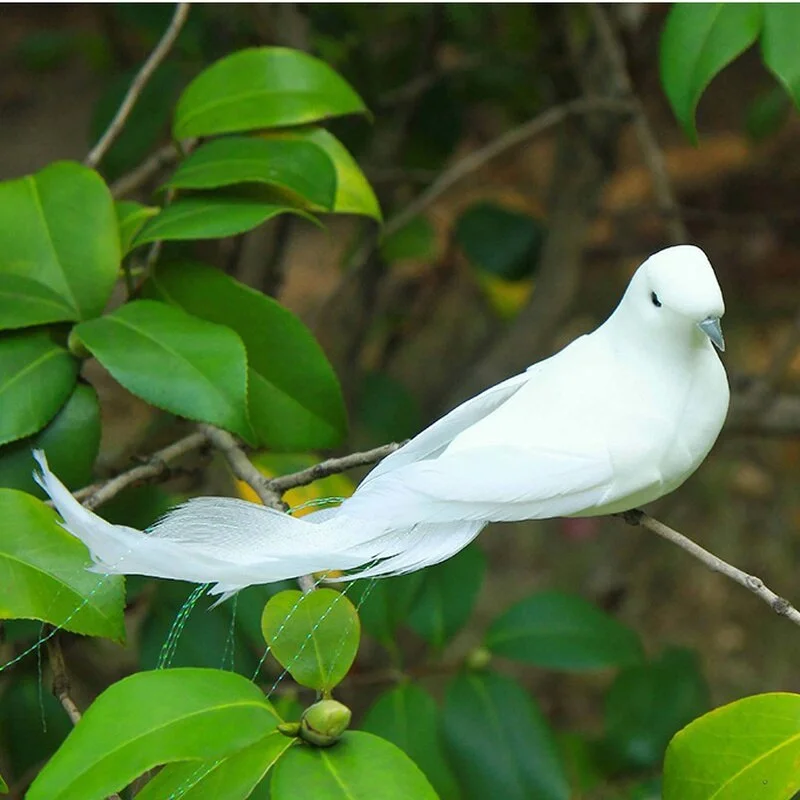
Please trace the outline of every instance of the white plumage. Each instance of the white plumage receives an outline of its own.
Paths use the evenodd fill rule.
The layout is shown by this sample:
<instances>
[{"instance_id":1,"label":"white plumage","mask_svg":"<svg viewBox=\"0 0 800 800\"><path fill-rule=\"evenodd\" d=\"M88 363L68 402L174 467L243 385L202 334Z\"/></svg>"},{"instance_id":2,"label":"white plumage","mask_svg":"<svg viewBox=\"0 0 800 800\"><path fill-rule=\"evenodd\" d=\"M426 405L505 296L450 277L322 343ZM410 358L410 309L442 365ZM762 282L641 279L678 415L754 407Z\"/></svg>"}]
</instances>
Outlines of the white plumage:
<instances>
[{"instance_id":1,"label":"white plumage","mask_svg":"<svg viewBox=\"0 0 800 800\"><path fill-rule=\"evenodd\" d=\"M636 271L618 308L602 326L550 357L456 408L376 466L342 506L300 519L238 499L209 497L193 499L170 512L147 533L108 523L81 506L52 474L42 453L35 454L42 471L37 477L64 520L64 527L88 546L98 571L215 583L211 592L226 595L246 586L337 568L359 576L399 574L437 563L463 549L488 522L618 513L647 503L677 488L703 461L718 436L728 410L729 392L725 371L711 343L724 348L719 321L725 310L714 271L700 248L679 245L654 254Z\"/></svg>"}]
</instances>

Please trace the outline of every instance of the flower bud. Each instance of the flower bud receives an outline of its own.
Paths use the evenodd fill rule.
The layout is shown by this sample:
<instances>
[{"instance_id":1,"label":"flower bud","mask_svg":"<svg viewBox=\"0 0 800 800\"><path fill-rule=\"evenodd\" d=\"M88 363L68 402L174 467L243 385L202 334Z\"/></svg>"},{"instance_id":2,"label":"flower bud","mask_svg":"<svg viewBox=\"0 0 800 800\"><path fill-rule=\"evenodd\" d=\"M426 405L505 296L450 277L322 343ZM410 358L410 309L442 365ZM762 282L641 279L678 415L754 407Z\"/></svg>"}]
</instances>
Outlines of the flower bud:
<instances>
[{"instance_id":1,"label":"flower bud","mask_svg":"<svg viewBox=\"0 0 800 800\"><path fill-rule=\"evenodd\" d=\"M319 747L328 747L335 743L349 726L351 719L351 711L344 704L327 697L306 709L302 716L300 734L301 738L310 743Z\"/></svg>"}]
</instances>

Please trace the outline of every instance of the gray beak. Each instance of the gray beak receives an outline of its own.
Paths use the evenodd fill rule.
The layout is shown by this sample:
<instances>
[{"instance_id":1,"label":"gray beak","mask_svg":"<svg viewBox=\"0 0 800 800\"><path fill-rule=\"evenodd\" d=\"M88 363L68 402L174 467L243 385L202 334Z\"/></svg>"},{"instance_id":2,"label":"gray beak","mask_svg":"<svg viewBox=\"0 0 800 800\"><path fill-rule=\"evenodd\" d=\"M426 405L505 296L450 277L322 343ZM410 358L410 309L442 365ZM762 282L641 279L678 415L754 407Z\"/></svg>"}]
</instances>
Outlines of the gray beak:
<instances>
[{"instance_id":1,"label":"gray beak","mask_svg":"<svg viewBox=\"0 0 800 800\"><path fill-rule=\"evenodd\" d=\"M725 348L725 344L719 318L715 317L710 317L698 323L697 324L701 331L706 334L719 351L724 352Z\"/></svg>"}]
</instances>

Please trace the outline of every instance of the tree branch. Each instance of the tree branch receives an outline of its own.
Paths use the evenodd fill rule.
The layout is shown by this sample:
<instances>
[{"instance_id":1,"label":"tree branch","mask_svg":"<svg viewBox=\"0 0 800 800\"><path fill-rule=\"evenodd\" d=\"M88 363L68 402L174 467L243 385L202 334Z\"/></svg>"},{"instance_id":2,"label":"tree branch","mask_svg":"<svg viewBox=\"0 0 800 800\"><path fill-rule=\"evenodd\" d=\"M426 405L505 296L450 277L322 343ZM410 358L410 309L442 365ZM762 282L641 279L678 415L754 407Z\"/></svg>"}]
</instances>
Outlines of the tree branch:
<instances>
[{"instance_id":1,"label":"tree branch","mask_svg":"<svg viewBox=\"0 0 800 800\"><path fill-rule=\"evenodd\" d=\"M109 185L113 198L118 199L131 193L153 178L164 168L177 161L181 153L173 141L157 149L145 161Z\"/></svg>"},{"instance_id":2,"label":"tree branch","mask_svg":"<svg viewBox=\"0 0 800 800\"><path fill-rule=\"evenodd\" d=\"M162 37L134 79L116 114L100 139L87 156L84 162L87 166L95 168L106 154L123 129L131 112L150 78L166 57L174 44L188 16L190 3L178 3L172 20Z\"/></svg>"},{"instance_id":3,"label":"tree branch","mask_svg":"<svg viewBox=\"0 0 800 800\"><path fill-rule=\"evenodd\" d=\"M70 694L71 687L60 642L59 633L50 629L45 640L48 652L49 661L52 672L52 692L62 705L74 726L80 721L82 715Z\"/></svg>"},{"instance_id":4,"label":"tree branch","mask_svg":"<svg viewBox=\"0 0 800 800\"><path fill-rule=\"evenodd\" d=\"M618 515L629 524L643 527L683 549L713 571L725 576L749 590L766 603L778 614L786 617L796 625L800 625L800 612L787 601L768 588L760 578L749 574L728 563L682 534L650 516L640 510L636 509Z\"/></svg>"}]
</instances>

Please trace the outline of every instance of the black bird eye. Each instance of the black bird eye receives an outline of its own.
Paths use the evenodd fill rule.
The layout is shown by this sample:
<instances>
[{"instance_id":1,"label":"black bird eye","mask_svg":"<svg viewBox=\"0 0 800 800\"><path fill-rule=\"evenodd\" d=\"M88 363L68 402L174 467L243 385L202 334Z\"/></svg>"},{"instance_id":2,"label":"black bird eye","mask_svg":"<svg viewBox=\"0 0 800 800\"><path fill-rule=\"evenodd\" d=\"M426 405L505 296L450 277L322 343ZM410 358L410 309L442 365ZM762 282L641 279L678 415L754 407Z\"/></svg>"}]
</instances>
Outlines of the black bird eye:
<instances>
[{"instance_id":1,"label":"black bird eye","mask_svg":"<svg viewBox=\"0 0 800 800\"><path fill-rule=\"evenodd\" d=\"M656 293L652 291L651 296L651 300L654 306L659 307L659 309L662 305Z\"/></svg>"}]
</instances>

